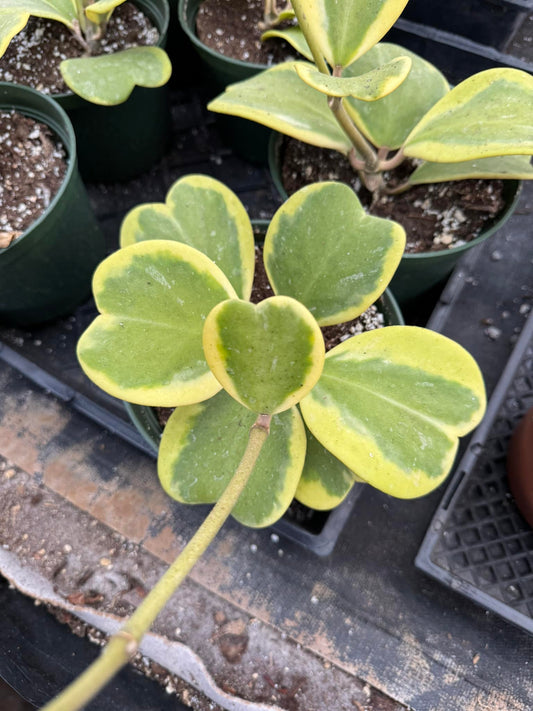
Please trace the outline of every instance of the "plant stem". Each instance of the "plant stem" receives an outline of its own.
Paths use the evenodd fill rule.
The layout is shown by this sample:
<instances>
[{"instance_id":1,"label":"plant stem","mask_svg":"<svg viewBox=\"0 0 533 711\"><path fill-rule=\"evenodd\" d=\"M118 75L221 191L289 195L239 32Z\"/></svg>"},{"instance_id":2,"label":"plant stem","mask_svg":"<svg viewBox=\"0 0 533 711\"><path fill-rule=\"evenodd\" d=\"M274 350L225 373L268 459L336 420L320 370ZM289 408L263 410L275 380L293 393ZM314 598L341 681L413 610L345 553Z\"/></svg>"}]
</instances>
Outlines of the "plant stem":
<instances>
[{"instance_id":1,"label":"plant stem","mask_svg":"<svg viewBox=\"0 0 533 711\"><path fill-rule=\"evenodd\" d=\"M357 153L362 159L365 165L365 172L372 173L377 171L379 164L377 153L366 140L355 125L346 110L343 103L343 99L338 97L331 97L328 102L330 108L339 124L349 138Z\"/></svg>"},{"instance_id":2,"label":"plant stem","mask_svg":"<svg viewBox=\"0 0 533 711\"><path fill-rule=\"evenodd\" d=\"M248 444L240 463L230 482L220 498L187 545L120 630L111 637L107 645L98 659L53 700L43 707L41 711L76 711L88 703L136 653L140 642L168 601L212 541L228 517L238 500L253 470L258 457L269 433L271 415L259 415L250 430Z\"/></svg>"},{"instance_id":3,"label":"plant stem","mask_svg":"<svg viewBox=\"0 0 533 711\"><path fill-rule=\"evenodd\" d=\"M336 97L328 97L328 105L340 126L346 134L365 165L363 173L375 173L379 163L377 153L359 130L345 109L342 98ZM306 40L313 57L314 62L318 70L324 74L331 76L330 69L321 51L318 38L313 32L313 24L307 20L302 0L292 0L292 5L300 28ZM341 76L343 67L338 65L333 68L333 76Z\"/></svg>"}]
</instances>

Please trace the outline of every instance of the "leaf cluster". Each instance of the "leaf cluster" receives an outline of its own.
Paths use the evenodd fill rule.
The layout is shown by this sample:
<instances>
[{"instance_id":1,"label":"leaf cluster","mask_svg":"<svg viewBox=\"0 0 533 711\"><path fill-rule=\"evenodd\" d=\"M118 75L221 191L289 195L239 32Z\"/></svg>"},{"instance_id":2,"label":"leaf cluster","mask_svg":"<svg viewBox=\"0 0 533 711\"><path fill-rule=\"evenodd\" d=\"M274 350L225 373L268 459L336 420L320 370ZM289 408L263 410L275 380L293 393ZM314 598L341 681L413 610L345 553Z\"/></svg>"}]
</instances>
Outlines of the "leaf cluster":
<instances>
[{"instance_id":1,"label":"leaf cluster","mask_svg":"<svg viewBox=\"0 0 533 711\"><path fill-rule=\"evenodd\" d=\"M523 71L505 68L493 69L475 74L451 90L443 75L431 64L402 47L380 41L402 12L408 0L296 0L292 3L299 25L288 29L271 28L262 37L281 37L294 46L310 62L296 61L277 65L245 81L230 86L208 106L211 110L250 119L310 144L336 150L347 156L369 190L391 192L386 173L408 158L419 164L401 190L416 184L468 178L532 178L533 172L530 160L533 149L533 77Z\"/></svg>"},{"instance_id":2,"label":"leaf cluster","mask_svg":"<svg viewBox=\"0 0 533 711\"><path fill-rule=\"evenodd\" d=\"M264 265L275 295L257 304L250 303L255 250L252 226L241 202L226 186L207 176L191 175L176 181L164 202L137 206L126 216L121 231L121 249L106 259L95 272L93 291L100 314L78 341L78 356L85 373L108 393L133 403L175 408L163 434L158 459L159 477L167 493L186 503L210 503L218 500L234 473L257 414L271 415L271 433L233 515L247 526L265 526L280 518L294 496L310 507L328 509L340 503L358 478L402 499L423 495L437 486L450 470L459 438L479 422L485 407L483 382L475 361L459 345L427 329L391 326L352 337L325 354L320 326L343 322L359 315L384 292L402 256L405 239L403 229L393 222L366 215L354 192L340 182L310 185L292 196L274 215L264 240Z\"/></svg>"},{"instance_id":3,"label":"leaf cluster","mask_svg":"<svg viewBox=\"0 0 533 711\"><path fill-rule=\"evenodd\" d=\"M65 83L72 91L88 101L102 105L114 105L124 102L129 96L136 85L147 87L157 87L167 83L171 73L170 61L164 50L157 47L137 47L109 54L97 56L100 40L104 37L107 24L115 8L126 0L97 0L93 3L82 0L0 0L0 57L4 54L10 42L26 25L31 15L61 23L68 28L84 49L86 57L63 60L60 65L60 70Z\"/></svg>"}]
</instances>

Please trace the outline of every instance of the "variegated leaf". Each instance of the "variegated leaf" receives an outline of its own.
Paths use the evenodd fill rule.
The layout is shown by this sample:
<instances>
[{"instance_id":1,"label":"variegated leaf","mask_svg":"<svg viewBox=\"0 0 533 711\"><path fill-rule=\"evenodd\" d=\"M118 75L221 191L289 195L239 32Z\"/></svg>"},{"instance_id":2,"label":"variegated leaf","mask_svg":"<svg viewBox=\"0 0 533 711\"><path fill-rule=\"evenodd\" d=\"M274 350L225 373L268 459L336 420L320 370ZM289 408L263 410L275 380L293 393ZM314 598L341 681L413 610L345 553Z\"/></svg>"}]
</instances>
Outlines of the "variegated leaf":
<instances>
[{"instance_id":1,"label":"variegated leaf","mask_svg":"<svg viewBox=\"0 0 533 711\"><path fill-rule=\"evenodd\" d=\"M300 26L309 43L313 43L331 67L339 66L346 67L378 43L399 17L407 3L407 0L296 0L292 3Z\"/></svg>"},{"instance_id":2,"label":"variegated leaf","mask_svg":"<svg viewBox=\"0 0 533 711\"><path fill-rule=\"evenodd\" d=\"M329 510L338 506L347 495L355 483L355 478L352 472L326 449L325 449L306 427L307 447L303 471L294 497L307 507L317 510Z\"/></svg>"},{"instance_id":3,"label":"variegated leaf","mask_svg":"<svg viewBox=\"0 0 533 711\"><path fill-rule=\"evenodd\" d=\"M327 104L327 98L303 82L298 76L295 70L299 62L287 62L275 66L244 81L228 86L224 92L208 104L208 109L220 113L238 116L263 124L272 129L311 144L336 150L347 155L353 145L339 126Z\"/></svg>"},{"instance_id":4,"label":"variegated leaf","mask_svg":"<svg viewBox=\"0 0 533 711\"><path fill-rule=\"evenodd\" d=\"M405 79L409 73L412 60L408 57L397 57L392 61L358 76L346 76L336 77L324 74L312 66L301 63L296 66L296 70L300 78L311 87L324 94L336 97L345 97L350 96L368 102L375 101L386 96L395 90Z\"/></svg>"},{"instance_id":5,"label":"variegated leaf","mask_svg":"<svg viewBox=\"0 0 533 711\"><path fill-rule=\"evenodd\" d=\"M61 23L72 29L77 21L77 6L75 0L0 0L0 14L6 12L10 13L15 12L53 20Z\"/></svg>"},{"instance_id":6,"label":"variegated leaf","mask_svg":"<svg viewBox=\"0 0 533 711\"><path fill-rule=\"evenodd\" d=\"M98 0L90 4L85 7L85 13L88 19L93 23L98 24L104 20L106 20L111 16L112 12L118 5L122 4L126 0Z\"/></svg>"},{"instance_id":7,"label":"variegated leaf","mask_svg":"<svg viewBox=\"0 0 533 711\"><path fill-rule=\"evenodd\" d=\"M478 178L523 179L533 179L533 167L529 156L499 156L457 163L437 163L425 162L412 173L409 178L409 184L433 183L445 181Z\"/></svg>"},{"instance_id":8,"label":"variegated leaf","mask_svg":"<svg viewBox=\"0 0 533 711\"><path fill-rule=\"evenodd\" d=\"M318 440L360 478L382 491L400 498L414 498L425 494L437 487L451 470L458 444L458 437L467 433L479 423L485 408L485 395L482 376L473 358L456 343L430 330L413 327L387 327L359 335L337 346L328 353L322 376L313 390L300 404L305 423Z\"/></svg>"},{"instance_id":9,"label":"variegated leaf","mask_svg":"<svg viewBox=\"0 0 533 711\"><path fill-rule=\"evenodd\" d=\"M28 13L20 12L14 12L0 11L0 57L2 57L13 37L19 33L26 25L29 18L30 17Z\"/></svg>"},{"instance_id":10,"label":"variegated leaf","mask_svg":"<svg viewBox=\"0 0 533 711\"><path fill-rule=\"evenodd\" d=\"M242 301L232 300L226 301L215 307L206 320L203 339L205 356L212 372L227 392L246 407L257 413L273 414L289 408L298 402L314 385L320 376L324 360L324 343L322 334L314 318L302 304L286 296L276 296L264 300L257 305Z\"/></svg>"},{"instance_id":11,"label":"variegated leaf","mask_svg":"<svg viewBox=\"0 0 533 711\"><path fill-rule=\"evenodd\" d=\"M299 27L295 26L282 29L271 29L263 33L261 37L261 41L271 38L277 38L285 40L289 44L300 54L308 60L311 61L313 60L312 54L305 38Z\"/></svg>"},{"instance_id":12,"label":"variegated leaf","mask_svg":"<svg viewBox=\"0 0 533 711\"><path fill-rule=\"evenodd\" d=\"M251 293L255 259L253 230L244 206L235 194L222 183L208 176L200 175L189 175L177 180L167 193L165 203L150 203L137 206L127 214L121 226L120 243L123 247L133 243L151 239L167 239L185 243L206 254L226 275L240 298L248 299Z\"/></svg>"},{"instance_id":13,"label":"variegated leaf","mask_svg":"<svg viewBox=\"0 0 533 711\"><path fill-rule=\"evenodd\" d=\"M405 80L389 95L371 103L348 97L345 103L346 109L356 124L374 146L385 146L392 150L400 147L405 139L417 123L436 102L449 91L448 83L442 74L432 65L417 55L397 45L388 43L380 43L343 71L343 77L358 76L366 73L391 61L400 54L407 56L411 61L411 69Z\"/></svg>"},{"instance_id":14,"label":"variegated leaf","mask_svg":"<svg viewBox=\"0 0 533 711\"><path fill-rule=\"evenodd\" d=\"M135 86L154 88L164 85L170 77L172 69L170 61L165 51L158 47L141 46L128 49L111 54L71 59L61 62L60 69L64 81L71 90L89 102L107 106L117 105L127 100Z\"/></svg>"},{"instance_id":15,"label":"variegated leaf","mask_svg":"<svg viewBox=\"0 0 533 711\"><path fill-rule=\"evenodd\" d=\"M457 86L445 96L419 121L405 141L404 152L409 156L435 162L453 163L505 155L531 155L533 151L533 76L523 71L507 68L495 68L473 75Z\"/></svg>"},{"instance_id":16,"label":"variegated leaf","mask_svg":"<svg viewBox=\"0 0 533 711\"><path fill-rule=\"evenodd\" d=\"M264 262L269 279L276 294L283 294L295 298L307 307L321 326L344 322L356 317L366 310L384 291L398 266L405 247L405 232L400 225L392 221L367 215L353 190L343 183L325 182L310 185L293 194L278 210L270 223L264 243Z\"/></svg>"},{"instance_id":17,"label":"variegated leaf","mask_svg":"<svg viewBox=\"0 0 533 711\"><path fill-rule=\"evenodd\" d=\"M202 330L205 319L216 303L237 296L225 275L204 254L186 245L166 240L151 240L132 245L114 253L100 264L94 275L93 292L100 314L84 333L78 343L78 357L85 372L99 387L118 398L139 404L169 406L195 403L208 398L220 390L220 386L209 370L203 353Z\"/></svg>"},{"instance_id":18,"label":"variegated leaf","mask_svg":"<svg viewBox=\"0 0 533 711\"><path fill-rule=\"evenodd\" d=\"M236 470L247 445L250 429L257 416L222 391L206 402L176 409L167 423L161 442L158 460L158 472L162 486L170 496L184 503L213 503L220 497ZM270 433L262 449L251 476L231 514L242 524L253 527L262 527L272 524L282 516L293 498L303 466L306 444L304 428L298 409L294 408L273 416L270 427Z\"/></svg>"}]
</instances>

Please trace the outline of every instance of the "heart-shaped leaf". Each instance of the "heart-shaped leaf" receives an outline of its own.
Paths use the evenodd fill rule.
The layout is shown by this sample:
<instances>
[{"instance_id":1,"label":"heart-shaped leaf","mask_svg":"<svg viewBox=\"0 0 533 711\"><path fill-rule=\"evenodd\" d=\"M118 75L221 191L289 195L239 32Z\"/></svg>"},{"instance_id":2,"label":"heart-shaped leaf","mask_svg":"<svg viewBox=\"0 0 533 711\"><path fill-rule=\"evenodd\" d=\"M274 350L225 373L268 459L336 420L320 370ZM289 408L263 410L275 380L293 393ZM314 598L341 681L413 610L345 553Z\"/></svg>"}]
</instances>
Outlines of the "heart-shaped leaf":
<instances>
[{"instance_id":1,"label":"heart-shaped leaf","mask_svg":"<svg viewBox=\"0 0 533 711\"><path fill-rule=\"evenodd\" d=\"M293 297L306 306L321 326L344 322L356 317L366 310L384 291L397 268L405 247L405 234L403 228L395 222L367 215L352 189L343 183L324 182L307 186L291 196L275 214L268 228L264 246L264 260L267 273L275 293Z\"/></svg>"},{"instance_id":2,"label":"heart-shaped leaf","mask_svg":"<svg viewBox=\"0 0 533 711\"><path fill-rule=\"evenodd\" d=\"M405 155L430 161L450 163L506 155L531 155L533 151L533 76L523 71L507 68L495 68L474 75L462 82L445 96L424 116L406 139L404 149Z\"/></svg>"},{"instance_id":3,"label":"heart-shaped leaf","mask_svg":"<svg viewBox=\"0 0 533 711\"><path fill-rule=\"evenodd\" d=\"M220 113L234 115L264 124L270 128L313 145L330 148L346 154L350 151L352 144L339 126L327 104L327 98L303 82L298 76L295 70L298 62L286 62L273 67L244 81L228 86L224 92L208 104L208 109Z\"/></svg>"},{"instance_id":4,"label":"heart-shaped leaf","mask_svg":"<svg viewBox=\"0 0 533 711\"><path fill-rule=\"evenodd\" d=\"M25 27L30 16L29 13L17 11L12 12L0 10L0 57L2 57L6 50L12 38L16 35Z\"/></svg>"},{"instance_id":5,"label":"heart-shaped leaf","mask_svg":"<svg viewBox=\"0 0 533 711\"><path fill-rule=\"evenodd\" d=\"M312 42L331 67L339 66L346 67L374 46L393 25L407 4L407 0L296 0L292 4L304 35Z\"/></svg>"},{"instance_id":6,"label":"heart-shaped leaf","mask_svg":"<svg viewBox=\"0 0 533 711\"><path fill-rule=\"evenodd\" d=\"M305 38L299 27L294 26L283 29L271 29L263 33L261 37L261 41L271 38L277 38L282 39L292 46L297 52L310 61L313 60L312 54Z\"/></svg>"},{"instance_id":7,"label":"heart-shaped leaf","mask_svg":"<svg viewBox=\"0 0 533 711\"><path fill-rule=\"evenodd\" d=\"M0 15L6 11L10 13L14 12L27 14L57 21L67 26L72 30L77 20L77 8L75 0L0 0Z\"/></svg>"},{"instance_id":8,"label":"heart-shaped leaf","mask_svg":"<svg viewBox=\"0 0 533 711\"><path fill-rule=\"evenodd\" d=\"M126 1L124 0L98 0L90 4L85 7L85 13L88 19L95 24L99 24L103 20L107 20L110 16L115 8Z\"/></svg>"},{"instance_id":9,"label":"heart-shaped leaf","mask_svg":"<svg viewBox=\"0 0 533 711\"><path fill-rule=\"evenodd\" d=\"M412 60L408 57L397 57L392 61L358 76L349 76L336 77L324 74L312 66L301 63L296 66L296 70L300 78L310 86L320 92L329 96L340 97L350 96L365 101L373 101L385 97L397 88L405 79L409 73Z\"/></svg>"},{"instance_id":10,"label":"heart-shaped leaf","mask_svg":"<svg viewBox=\"0 0 533 711\"><path fill-rule=\"evenodd\" d=\"M359 477L382 491L400 498L418 497L436 488L450 471L457 448L459 438L479 423L485 408L485 396L482 376L473 358L456 343L430 330L413 327L387 327L359 335L337 346L328 353L321 378L313 390L300 404L306 424L318 440Z\"/></svg>"},{"instance_id":11,"label":"heart-shaped leaf","mask_svg":"<svg viewBox=\"0 0 533 711\"><path fill-rule=\"evenodd\" d=\"M207 255L226 275L240 298L249 299L252 288L255 258L253 230L244 206L234 193L222 183L210 177L202 175L188 175L175 182L168 192L165 203L150 203L137 206L127 214L121 226L120 243L123 247L133 243L151 239L170 239L190 245Z\"/></svg>"},{"instance_id":12,"label":"heart-shaped leaf","mask_svg":"<svg viewBox=\"0 0 533 711\"><path fill-rule=\"evenodd\" d=\"M347 495L355 483L354 474L341 462L319 443L306 427L307 447L304 466L301 477L294 497L302 504L316 510L329 510L338 506Z\"/></svg>"},{"instance_id":13,"label":"heart-shaped leaf","mask_svg":"<svg viewBox=\"0 0 533 711\"><path fill-rule=\"evenodd\" d=\"M455 163L437 163L425 162L412 173L409 178L409 184L433 183L445 181L478 178L523 179L533 179L533 168L529 156L499 156L470 161Z\"/></svg>"},{"instance_id":14,"label":"heart-shaped leaf","mask_svg":"<svg viewBox=\"0 0 533 711\"><path fill-rule=\"evenodd\" d=\"M71 90L86 100L101 105L110 106L120 104L127 100L135 86L155 88L165 84L171 76L171 64L166 53L161 48L144 46L131 48L111 54L65 60L61 63L60 68L64 81Z\"/></svg>"},{"instance_id":15,"label":"heart-shaped leaf","mask_svg":"<svg viewBox=\"0 0 533 711\"><path fill-rule=\"evenodd\" d=\"M298 402L311 389L318 379L322 370L325 350L322 334L315 320L304 306L293 299L283 296L274 296L255 305L244 301L228 300L216 306L206 320L203 339L206 359L212 372L227 392L246 407L257 413L273 414L287 409Z\"/></svg>"},{"instance_id":16,"label":"heart-shaped leaf","mask_svg":"<svg viewBox=\"0 0 533 711\"><path fill-rule=\"evenodd\" d=\"M247 445L250 429L257 416L222 391L206 402L176 409L167 424L162 437L158 459L158 472L162 486L170 496L184 503L214 503L220 497L236 470ZM281 517L291 502L303 467L306 443L303 423L296 407L273 416L270 427L270 433L262 449L251 476L231 514L244 525L258 527L270 525Z\"/></svg>"},{"instance_id":17,"label":"heart-shaped leaf","mask_svg":"<svg viewBox=\"0 0 533 711\"><path fill-rule=\"evenodd\" d=\"M216 303L236 296L232 286L222 272L205 255L186 245L166 240L153 240L132 245L114 253L100 264L94 275L93 288L96 303L101 313L84 333L78 343L78 357L84 370L97 385L114 396L137 404L171 406L194 403L208 398L220 390L220 386L209 370L202 349L202 330L205 318Z\"/></svg>"},{"instance_id":18,"label":"heart-shaped leaf","mask_svg":"<svg viewBox=\"0 0 533 711\"><path fill-rule=\"evenodd\" d=\"M351 98L346 99L346 109L358 127L375 146L385 146L391 149L398 149L417 123L437 101L449 91L448 83L442 74L432 65L417 55L400 46L388 43L380 43L343 71L343 77L358 76L390 62L400 54L408 57L411 61L411 68L408 75L398 88L387 96L371 103Z\"/></svg>"}]
</instances>

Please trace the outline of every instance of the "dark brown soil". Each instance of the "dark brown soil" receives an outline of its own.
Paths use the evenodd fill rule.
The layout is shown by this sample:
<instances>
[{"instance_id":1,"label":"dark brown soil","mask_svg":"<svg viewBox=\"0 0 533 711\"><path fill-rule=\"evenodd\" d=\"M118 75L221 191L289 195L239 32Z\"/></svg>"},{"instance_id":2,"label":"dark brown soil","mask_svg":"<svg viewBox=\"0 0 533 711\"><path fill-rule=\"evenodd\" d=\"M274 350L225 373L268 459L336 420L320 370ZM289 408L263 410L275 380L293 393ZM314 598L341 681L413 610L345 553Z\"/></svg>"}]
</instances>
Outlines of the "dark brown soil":
<instances>
[{"instance_id":1,"label":"dark brown soil","mask_svg":"<svg viewBox=\"0 0 533 711\"><path fill-rule=\"evenodd\" d=\"M261 36L264 30L259 27L263 17L264 0L204 0L200 6L196 21L196 32L201 42L218 53L231 58L252 63L270 65L300 57L288 43L276 38L261 41Z\"/></svg>"},{"instance_id":2,"label":"dark brown soil","mask_svg":"<svg viewBox=\"0 0 533 711\"><path fill-rule=\"evenodd\" d=\"M62 79L59 68L60 62L66 59L84 56L85 51L67 27L58 22L32 17L24 29L13 38L6 52L0 60L0 80L30 86L44 93L52 94L65 93L68 89ZM124 3L116 8L108 24L105 37L101 43L100 54L111 53L134 46L155 45L159 38L159 33L148 18L131 3Z\"/></svg>"},{"instance_id":3,"label":"dark brown soil","mask_svg":"<svg viewBox=\"0 0 533 711\"><path fill-rule=\"evenodd\" d=\"M64 147L49 127L21 114L11 111L0 113L0 248L5 248L36 220L48 206L63 182L67 168L67 161Z\"/></svg>"},{"instance_id":4,"label":"dark brown soil","mask_svg":"<svg viewBox=\"0 0 533 711\"><path fill-rule=\"evenodd\" d=\"M482 230L496 219L504 206L502 180L465 180L415 186L404 193L394 196L384 196L372 204L371 194L362 187L359 179L346 158L337 152L312 146L290 138L285 138L281 151L282 161L281 177L283 185L289 195L306 185L316 182L331 180L342 181L352 186L369 212L374 215L394 219L405 227L407 238L406 252L413 253L444 250L470 241L479 235Z\"/></svg>"}]
</instances>

